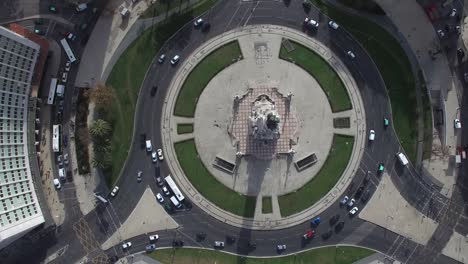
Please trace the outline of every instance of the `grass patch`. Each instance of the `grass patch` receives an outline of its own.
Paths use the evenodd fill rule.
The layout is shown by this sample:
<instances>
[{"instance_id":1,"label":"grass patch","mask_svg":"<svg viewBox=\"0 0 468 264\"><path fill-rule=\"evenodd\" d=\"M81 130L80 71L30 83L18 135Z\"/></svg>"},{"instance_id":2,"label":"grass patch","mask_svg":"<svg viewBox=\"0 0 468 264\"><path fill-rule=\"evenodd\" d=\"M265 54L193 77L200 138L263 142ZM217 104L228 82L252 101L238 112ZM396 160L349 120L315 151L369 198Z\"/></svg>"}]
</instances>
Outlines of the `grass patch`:
<instances>
[{"instance_id":1,"label":"grass patch","mask_svg":"<svg viewBox=\"0 0 468 264\"><path fill-rule=\"evenodd\" d=\"M268 196L264 197L262 197L262 213L265 214L272 213L272 198Z\"/></svg>"},{"instance_id":2,"label":"grass patch","mask_svg":"<svg viewBox=\"0 0 468 264\"><path fill-rule=\"evenodd\" d=\"M355 247L344 246L342 247L327 247L315 249L289 256L273 258L255 258L236 256L216 251L197 249L184 248L176 249L159 249L148 255L164 264L185 264L189 263L200 264L256 264L351 264L359 260L369 256L375 253L374 251L367 249Z\"/></svg>"},{"instance_id":3,"label":"grass patch","mask_svg":"<svg viewBox=\"0 0 468 264\"><path fill-rule=\"evenodd\" d=\"M360 42L370 55L377 66L385 83L391 101L393 117L393 124L402 145L409 159L414 163L416 159L417 127L415 126L417 117L416 112L417 105L415 91L415 77L409 60L405 52L396 39L384 29L372 22L364 18L350 15L332 6L326 6L322 0L311 0L326 14L347 30Z\"/></svg>"},{"instance_id":4,"label":"grass patch","mask_svg":"<svg viewBox=\"0 0 468 264\"><path fill-rule=\"evenodd\" d=\"M306 71L316 79L327 96L333 112L337 112L347 110L352 108L348 93L342 81L332 67L318 54L306 47L296 42L289 40L289 41L294 48L294 50L288 52L282 44L280 51L279 58L295 63Z\"/></svg>"},{"instance_id":5,"label":"grass patch","mask_svg":"<svg viewBox=\"0 0 468 264\"><path fill-rule=\"evenodd\" d=\"M146 72L152 60L165 41L184 25L195 17L206 11L215 4L218 0L207 0L189 10L185 13L178 15L172 16L167 20L147 30L127 48L115 64L106 83L114 88L116 97L115 104L110 111L111 115L105 119L110 121L113 129L111 142L112 152L112 167L104 172L107 185L111 187L117 178L124 163L130 148L134 119L135 110L138 93Z\"/></svg>"},{"instance_id":6,"label":"grass patch","mask_svg":"<svg viewBox=\"0 0 468 264\"><path fill-rule=\"evenodd\" d=\"M422 72L418 72L419 83L422 85L420 89L422 94L423 110L424 138L423 149L423 153L422 160L430 159L432 152L433 130L433 121L431 103L427 90Z\"/></svg>"},{"instance_id":7,"label":"grass patch","mask_svg":"<svg viewBox=\"0 0 468 264\"><path fill-rule=\"evenodd\" d=\"M212 78L225 68L242 58L242 54L237 39L218 48L205 57L201 62L197 64L189 74L184 82L178 95L173 115L189 117L193 117L194 115L197 102L200 95Z\"/></svg>"},{"instance_id":8,"label":"grass patch","mask_svg":"<svg viewBox=\"0 0 468 264\"><path fill-rule=\"evenodd\" d=\"M283 195L278 198L280 208L282 216L289 216L304 210L312 205L320 199L332 189L341 176L348 163L353 147L355 137L336 134L335 133L330 151L326 160L322 167L315 177L295 192L293 192Z\"/></svg>"},{"instance_id":9,"label":"grass patch","mask_svg":"<svg viewBox=\"0 0 468 264\"><path fill-rule=\"evenodd\" d=\"M200 159L196 147L194 139L178 142L174 144L177 157L180 164L185 174L195 188L206 198L222 209L244 217L253 217L256 204L256 197L243 195L235 192L218 181L216 179L208 170Z\"/></svg>"},{"instance_id":10,"label":"grass patch","mask_svg":"<svg viewBox=\"0 0 468 264\"><path fill-rule=\"evenodd\" d=\"M179 134L183 134L192 133L193 131L193 124L189 123L185 123L187 124L177 124L177 133Z\"/></svg>"},{"instance_id":11,"label":"grass patch","mask_svg":"<svg viewBox=\"0 0 468 264\"><path fill-rule=\"evenodd\" d=\"M165 1L157 0L159 1L155 1L152 5L148 7L140 17L142 19L155 17L160 15L163 14L167 14L171 9L171 5L174 6L173 1Z\"/></svg>"}]
</instances>

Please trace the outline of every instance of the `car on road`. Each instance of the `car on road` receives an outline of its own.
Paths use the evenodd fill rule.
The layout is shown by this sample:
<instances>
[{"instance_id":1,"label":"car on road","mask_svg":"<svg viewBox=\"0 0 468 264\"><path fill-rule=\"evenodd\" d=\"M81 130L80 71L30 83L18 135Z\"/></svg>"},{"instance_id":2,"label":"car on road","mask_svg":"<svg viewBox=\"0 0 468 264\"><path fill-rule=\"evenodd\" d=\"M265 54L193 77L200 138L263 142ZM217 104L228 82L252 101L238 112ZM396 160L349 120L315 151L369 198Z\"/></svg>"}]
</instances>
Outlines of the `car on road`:
<instances>
[{"instance_id":1,"label":"car on road","mask_svg":"<svg viewBox=\"0 0 468 264\"><path fill-rule=\"evenodd\" d=\"M150 242L153 243L154 243L159 239L159 235L155 234L156 235L151 235L148 237Z\"/></svg>"},{"instance_id":2,"label":"car on road","mask_svg":"<svg viewBox=\"0 0 468 264\"><path fill-rule=\"evenodd\" d=\"M201 241L205 240L206 236L206 233L200 232L201 233L197 233L196 236L196 240L200 242Z\"/></svg>"},{"instance_id":3,"label":"car on road","mask_svg":"<svg viewBox=\"0 0 468 264\"><path fill-rule=\"evenodd\" d=\"M464 50L462 48L458 48L457 51L457 57L461 60L464 58L465 54Z\"/></svg>"},{"instance_id":4,"label":"car on road","mask_svg":"<svg viewBox=\"0 0 468 264\"><path fill-rule=\"evenodd\" d=\"M316 21L307 17L306 17L304 21L305 26L307 26L309 28L313 29L317 29L319 27L319 23Z\"/></svg>"},{"instance_id":5,"label":"car on road","mask_svg":"<svg viewBox=\"0 0 468 264\"><path fill-rule=\"evenodd\" d=\"M371 171L367 171L366 175L362 183L363 186L366 186L370 180L371 176Z\"/></svg>"},{"instance_id":6,"label":"car on road","mask_svg":"<svg viewBox=\"0 0 468 264\"><path fill-rule=\"evenodd\" d=\"M302 5L303 7L306 11L311 9L312 5L309 0L303 0Z\"/></svg>"},{"instance_id":7,"label":"car on road","mask_svg":"<svg viewBox=\"0 0 468 264\"><path fill-rule=\"evenodd\" d=\"M341 206L346 205L349 199L349 197L348 196L344 196L342 200L341 199L340 204Z\"/></svg>"},{"instance_id":8,"label":"car on road","mask_svg":"<svg viewBox=\"0 0 468 264\"><path fill-rule=\"evenodd\" d=\"M175 212L174 211L174 210L173 206L169 203L165 203L164 206L165 210L169 213Z\"/></svg>"},{"instance_id":9,"label":"car on road","mask_svg":"<svg viewBox=\"0 0 468 264\"><path fill-rule=\"evenodd\" d=\"M164 200L163 196L159 193L156 194L156 200L157 198L158 202L162 204L164 201Z\"/></svg>"},{"instance_id":10,"label":"car on road","mask_svg":"<svg viewBox=\"0 0 468 264\"><path fill-rule=\"evenodd\" d=\"M125 250L129 249L132 245L132 243L130 242L124 242L122 245L122 249Z\"/></svg>"},{"instance_id":11,"label":"car on road","mask_svg":"<svg viewBox=\"0 0 468 264\"><path fill-rule=\"evenodd\" d=\"M319 217L317 217L311 221L311 226L315 227L319 225L321 221L321 218Z\"/></svg>"},{"instance_id":12,"label":"car on road","mask_svg":"<svg viewBox=\"0 0 468 264\"><path fill-rule=\"evenodd\" d=\"M224 242L220 241L214 241L214 248L224 248L225 244Z\"/></svg>"},{"instance_id":13,"label":"car on road","mask_svg":"<svg viewBox=\"0 0 468 264\"><path fill-rule=\"evenodd\" d=\"M211 26L212 25L208 22L207 22L203 23L203 24L201 28L201 31L204 32L208 32L210 30Z\"/></svg>"},{"instance_id":14,"label":"car on road","mask_svg":"<svg viewBox=\"0 0 468 264\"><path fill-rule=\"evenodd\" d=\"M71 62L69 61L68 60L65 64L65 68L64 66L65 71L68 71L66 72L70 71L71 67Z\"/></svg>"},{"instance_id":15,"label":"car on road","mask_svg":"<svg viewBox=\"0 0 468 264\"><path fill-rule=\"evenodd\" d=\"M46 33L38 27L35 27L34 29L34 33L38 35L43 35Z\"/></svg>"},{"instance_id":16,"label":"car on road","mask_svg":"<svg viewBox=\"0 0 468 264\"><path fill-rule=\"evenodd\" d=\"M166 56L165 54L161 54L158 59L158 63L160 64L164 63Z\"/></svg>"},{"instance_id":17,"label":"car on road","mask_svg":"<svg viewBox=\"0 0 468 264\"><path fill-rule=\"evenodd\" d=\"M375 131L371 129L369 133L369 138L368 136L369 141L374 141L375 139Z\"/></svg>"},{"instance_id":18,"label":"car on road","mask_svg":"<svg viewBox=\"0 0 468 264\"><path fill-rule=\"evenodd\" d=\"M117 194L119 190L119 187L117 186L115 186L112 190L110 194L112 197L115 197Z\"/></svg>"},{"instance_id":19,"label":"car on road","mask_svg":"<svg viewBox=\"0 0 468 264\"><path fill-rule=\"evenodd\" d=\"M162 149L157 149L157 155L159 160L162 161L164 160L163 152Z\"/></svg>"},{"instance_id":20,"label":"car on road","mask_svg":"<svg viewBox=\"0 0 468 264\"><path fill-rule=\"evenodd\" d=\"M355 201L355 199L353 198L350 200L349 201L347 204L348 207L352 207L354 205Z\"/></svg>"},{"instance_id":21,"label":"car on road","mask_svg":"<svg viewBox=\"0 0 468 264\"><path fill-rule=\"evenodd\" d=\"M345 223L343 222L345 221L342 221L338 223L335 227L335 232L337 232L337 233L341 231L343 228Z\"/></svg>"},{"instance_id":22,"label":"car on road","mask_svg":"<svg viewBox=\"0 0 468 264\"><path fill-rule=\"evenodd\" d=\"M61 78L62 83L66 83L67 82L68 74L69 73L65 72L62 74L62 80Z\"/></svg>"},{"instance_id":23,"label":"car on road","mask_svg":"<svg viewBox=\"0 0 468 264\"><path fill-rule=\"evenodd\" d=\"M459 129L462 127L461 123L459 119L454 119L454 128Z\"/></svg>"},{"instance_id":24,"label":"car on road","mask_svg":"<svg viewBox=\"0 0 468 264\"><path fill-rule=\"evenodd\" d=\"M378 168L378 172L379 174L383 173L385 166L384 168L384 163L379 163Z\"/></svg>"},{"instance_id":25,"label":"car on road","mask_svg":"<svg viewBox=\"0 0 468 264\"><path fill-rule=\"evenodd\" d=\"M194 21L194 27L198 27L202 25L204 22L205 21L201 18L198 18L198 19Z\"/></svg>"},{"instance_id":26,"label":"car on road","mask_svg":"<svg viewBox=\"0 0 468 264\"><path fill-rule=\"evenodd\" d=\"M330 28L331 28L335 30L339 28L339 26L335 21L331 20L330 20L328 24Z\"/></svg>"},{"instance_id":27,"label":"car on road","mask_svg":"<svg viewBox=\"0 0 468 264\"><path fill-rule=\"evenodd\" d=\"M370 195L370 190L366 190L366 191L361 198L361 201L365 203L369 199Z\"/></svg>"},{"instance_id":28,"label":"car on road","mask_svg":"<svg viewBox=\"0 0 468 264\"><path fill-rule=\"evenodd\" d=\"M339 221L340 217L340 216L341 215L337 214L335 215L329 220L329 224L332 226Z\"/></svg>"},{"instance_id":29,"label":"car on road","mask_svg":"<svg viewBox=\"0 0 468 264\"><path fill-rule=\"evenodd\" d=\"M169 196L170 194L170 193L166 186L164 186L163 185L162 190L164 194L164 195Z\"/></svg>"},{"instance_id":30,"label":"car on road","mask_svg":"<svg viewBox=\"0 0 468 264\"><path fill-rule=\"evenodd\" d=\"M455 17L457 14L457 10L458 9L454 8L449 12L449 17Z\"/></svg>"},{"instance_id":31,"label":"car on road","mask_svg":"<svg viewBox=\"0 0 468 264\"><path fill-rule=\"evenodd\" d=\"M183 247L184 243L182 240L173 240L172 245L174 247Z\"/></svg>"},{"instance_id":32,"label":"car on road","mask_svg":"<svg viewBox=\"0 0 468 264\"><path fill-rule=\"evenodd\" d=\"M60 179L55 178L53 181L53 183L56 189L60 189L61 188L61 184L59 180Z\"/></svg>"},{"instance_id":33,"label":"car on road","mask_svg":"<svg viewBox=\"0 0 468 264\"><path fill-rule=\"evenodd\" d=\"M280 252L287 250L286 249L286 245L284 244L278 244L276 247L277 251Z\"/></svg>"},{"instance_id":34,"label":"car on road","mask_svg":"<svg viewBox=\"0 0 468 264\"><path fill-rule=\"evenodd\" d=\"M137 176L137 181L140 182L142 181L142 171L138 171Z\"/></svg>"},{"instance_id":35,"label":"car on road","mask_svg":"<svg viewBox=\"0 0 468 264\"><path fill-rule=\"evenodd\" d=\"M389 125L389 119L385 118L383 119L384 127L385 128L387 128Z\"/></svg>"},{"instance_id":36,"label":"car on road","mask_svg":"<svg viewBox=\"0 0 468 264\"><path fill-rule=\"evenodd\" d=\"M62 155L58 155L57 158L57 162L58 166L61 166L59 167L63 166L63 156Z\"/></svg>"},{"instance_id":37,"label":"car on road","mask_svg":"<svg viewBox=\"0 0 468 264\"><path fill-rule=\"evenodd\" d=\"M180 57L179 55L175 55L171 60L171 62L170 60L171 65L175 65L179 62L180 58Z\"/></svg>"},{"instance_id":38,"label":"car on road","mask_svg":"<svg viewBox=\"0 0 468 264\"><path fill-rule=\"evenodd\" d=\"M313 238L315 234L315 231L311 230L309 230L302 236L304 240L308 240Z\"/></svg>"},{"instance_id":39,"label":"car on road","mask_svg":"<svg viewBox=\"0 0 468 264\"><path fill-rule=\"evenodd\" d=\"M364 187L362 186L360 187L359 187L355 194L355 199L359 199L361 197L364 190Z\"/></svg>"},{"instance_id":40,"label":"car on road","mask_svg":"<svg viewBox=\"0 0 468 264\"><path fill-rule=\"evenodd\" d=\"M65 153L63 157L64 164L67 165L69 164L68 153Z\"/></svg>"},{"instance_id":41,"label":"car on road","mask_svg":"<svg viewBox=\"0 0 468 264\"><path fill-rule=\"evenodd\" d=\"M233 244L236 240L236 238L234 236L228 235L226 237L226 242L230 244Z\"/></svg>"},{"instance_id":42,"label":"car on road","mask_svg":"<svg viewBox=\"0 0 468 264\"><path fill-rule=\"evenodd\" d=\"M71 32L67 32L66 35L66 37L68 40L75 41L77 37L77 35Z\"/></svg>"},{"instance_id":43,"label":"car on road","mask_svg":"<svg viewBox=\"0 0 468 264\"><path fill-rule=\"evenodd\" d=\"M157 159L158 160L156 151L153 151L151 154L152 161L155 163L156 161L157 163Z\"/></svg>"},{"instance_id":44,"label":"car on road","mask_svg":"<svg viewBox=\"0 0 468 264\"><path fill-rule=\"evenodd\" d=\"M437 30L437 33L440 38L444 38L445 36L445 34L443 30L442 29L438 29L440 30Z\"/></svg>"},{"instance_id":45,"label":"car on road","mask_svg":"<svg viewBox=\"0 0 468 264\"><path fill-rule=\"evenodd\" d=\"M333 230L328 230L327 232L322 234L322 239L325 240L326 240L331 237L333 232L331 231Z\"/></svg>"},{"instance_id":46,"label":"car on road","mask_svg":"<svg viewBox=\"0 0 468 264\"><path fill-rule=\"evenodd\" d=\"M151 97L154 97L157 91L158 87L159 86L152 86L150 93Z\"/></svg>"},{"instance_id":47,"label":"car on road","mask_svg":"<svg viewBox=\"0 0 468 264\"><path fill-rule=\"evenodd\" d=\"M140 145L142 149L145 148L146 135L147 134L143 133L141 134L140 135Z\"/></svg>"},{"instance_id":48,"label":"car on road","mask_svg":"<svg viewBox=\"0 0 468 264\"><path fill-rule=\"evenodd\" d=\"M156 249L156 245L152 244L149 245L148 244L145 248L145 251L149 253L150 252L154 251Z\"/></svg>"},{"instance_id":49,"label":"car on road","mask_svg":"<svg viewBox=\"0 0 468 264\"><path fill-rule=\"evenodd\" d=\"M162 177L156 177L156 181L157 185L161 187L162 186L164 185L164 181Z\"/></svg>"},{"instance_id":50,"label":"car on road","mask_svg":"<svg viewBox=\"0 0 468 264\"><path fill-rule=\"evenodd\" d=\"M347 56L351 59L353 60L353 58L354 60L356 56L355 55L352 51L347 51Z\"/></svg>"},{"instance_id":51,"label":"car on road","mask_svg":"<svg viewBox=\"0 0 468 264\"><path fill-rule=\"evenodd\" d=\"M359 207L355 207L353 208L349 211L349 213L352 217L353 216L357 213L359 209L357 208Z\"/></svg>"},{"instance_id":52,"label":"car on road","mask_svg":"<svg viewBox=\"0 0 468 264\"><path fill-rule=\"evenodd\" d=\"M464 79L465 83L468 83L468 73L464 73Z\"/></svg>"},{"instance_id":53,"label":"car on road","mask_svg":"<svg viewBox=\"0 0 468 264\"><path fill-rule=\"evenodd\" d=\"M49 12L53 13L57 13L58 11L56 5L50 4L48 8Z\"/></svg>"},{"instance_id":54,"label":"car on road","mask_svg":"<svg viewBox=\"0 0 468 264\"><path fill-rule=\"evenodd\" d=\"M247 247L251 250L255 250L257 248L257 244L253 242L249 241L248 240Z\"/></svg>"}]
</instances>

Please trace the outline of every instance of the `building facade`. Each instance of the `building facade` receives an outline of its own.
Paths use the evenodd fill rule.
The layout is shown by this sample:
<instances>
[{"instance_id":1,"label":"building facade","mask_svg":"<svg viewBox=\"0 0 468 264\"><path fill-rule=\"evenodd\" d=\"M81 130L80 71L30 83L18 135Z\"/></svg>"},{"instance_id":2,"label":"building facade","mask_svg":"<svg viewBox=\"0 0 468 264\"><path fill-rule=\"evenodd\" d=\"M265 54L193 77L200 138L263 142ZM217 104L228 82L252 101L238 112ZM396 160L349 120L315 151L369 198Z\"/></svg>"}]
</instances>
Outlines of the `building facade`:
<instances>
[{"instance_id":1,"label":"building facade","mask_svg":"<svg viewBox=\"0 0 468 264\"><path fill-rule=\"evenodd\" d=\"M38 200L32 177L28 152L28 104L33 76L40 50L39 45L7 29L0 27L0 248L4 247L44 222L44 218Z\"/></svg>"}]
</instances>

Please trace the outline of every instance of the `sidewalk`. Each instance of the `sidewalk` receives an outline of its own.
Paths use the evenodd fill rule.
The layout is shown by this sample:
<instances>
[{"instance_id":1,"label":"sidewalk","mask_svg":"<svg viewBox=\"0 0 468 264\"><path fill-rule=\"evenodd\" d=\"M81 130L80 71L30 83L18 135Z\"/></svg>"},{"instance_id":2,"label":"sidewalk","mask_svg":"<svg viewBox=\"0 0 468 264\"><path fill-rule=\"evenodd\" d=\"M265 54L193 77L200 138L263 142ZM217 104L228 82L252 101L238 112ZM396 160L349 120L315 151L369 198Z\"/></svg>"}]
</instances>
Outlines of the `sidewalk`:
<instances>
[{"instance_id":1,"label":"sidewalk","mask_svg":"<svg viewBox=\"0 0 468 264\"><path fill-rule=\"evenodd\" d=\"M366 120L363 103L357 85L345 65L338 59L328 47L298 31L283 27L266 25L258 25L256 26L248 26L241 29L236 29L217 36L196 49L179 67L178 71L172 80L171 86L165 100L166 104L163 111L163 147L166 151L166 161L181 190L198 206L212 216L225 223L235 226L258 230L268 230L281 229L296 225L318 215L330 206L345 191L359 167L366 141L366 123L358 120ZM338 74L345 84L351 99L358 124L356 125L355 142L350 160L342 176L331 190L315 204L301 212L279 219L269 220L246 218L233 214L218 207L201 195L186 177L177 159L173 144L174 140L173 135L177 125L175 119L172 115L178 93L186 76L191 70L204 56L227 42L245 35L252 34L253 31L259 34L278 34L313 49L325 59Z\"/></svg>"}]
</instances>

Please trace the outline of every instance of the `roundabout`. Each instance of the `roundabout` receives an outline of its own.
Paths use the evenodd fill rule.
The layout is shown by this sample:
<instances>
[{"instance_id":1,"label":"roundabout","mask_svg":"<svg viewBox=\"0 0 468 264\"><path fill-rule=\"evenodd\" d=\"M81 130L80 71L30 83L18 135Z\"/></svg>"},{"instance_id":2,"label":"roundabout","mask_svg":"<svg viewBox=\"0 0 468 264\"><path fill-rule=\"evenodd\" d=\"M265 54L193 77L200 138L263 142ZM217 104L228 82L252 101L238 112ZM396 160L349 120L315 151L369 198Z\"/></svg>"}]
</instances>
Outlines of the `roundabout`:
<instances>
[{"instance_id":1,"label":"roundabout","mask_svg":"<svg viewBox=\"0 0 468 264\"><path fill-rule=\"evenodd\" d=\"M279 229L295 225L318 215L343 194L357 170L366 140L365 112L356 83L344 64L328 47L300 32L284 27L269 25L256 25L230 31L209 40L195 50L179 68L172 81L167 95L162 126L166 128L162 140L171 174L181 186L183 191L199 206L221 221L236 226L262 230ZM295 46L308 49L331 67L328 79L338 78L343 87L342 93L332 97L327 92L334 87L322 87L311 72L305 67L280 58L280 50L286 45L293 51ZM197 99L187 100L182 90L188 77L194 79L192 73L197 71L197 65L229 45L234 46L238 53L234 53L228 66L220 69L199 93L191 95ZM185 101L196 101L195 112L184 112L184 118L177 115ZM176 127L182 123L193 123L194 133L178 135ZM262 197L271 197L272 213L262 214ZM332 121L336 118L349 118L349 127L336 128ZM277 118L274 132L266 126L267 115ZM337 152L344 152L345 156L341 162L334 161ZM352 106L339 109L337 101ZM189 157L187 148L193 149ZM322 194L312 200L316 193ZM330 102L337 110L333 111ZM316 74L323 81L324 77Z\"/></svg>"}]
</instances>

